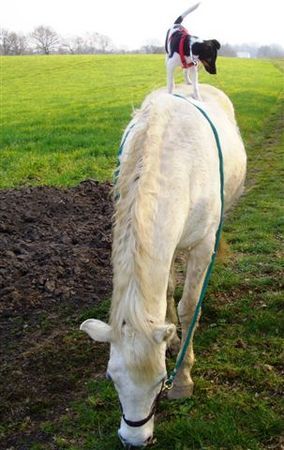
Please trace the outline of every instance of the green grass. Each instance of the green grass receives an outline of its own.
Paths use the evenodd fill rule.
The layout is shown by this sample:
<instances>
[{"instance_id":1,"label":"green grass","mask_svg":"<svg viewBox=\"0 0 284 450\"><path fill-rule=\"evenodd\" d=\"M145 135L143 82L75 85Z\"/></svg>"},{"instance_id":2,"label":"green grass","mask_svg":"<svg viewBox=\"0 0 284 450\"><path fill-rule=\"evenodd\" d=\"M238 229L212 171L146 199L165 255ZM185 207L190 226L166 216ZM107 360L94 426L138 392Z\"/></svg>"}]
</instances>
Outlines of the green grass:
<instances>
[{"instance_id":1,"label":"green grass","mask_svg":"<svg viewBox=\"0 0 284 450\"><path fill-rule=\"evenodd\" d=\"M165 74L164 59L162 55L105 55L101 56L49 56L1 57L1 92L2 96L1 121L0 188L17 187L23 185L46 185L67 186L74 185L87 178L102 180L110 178L115 164L117 151L122 132L129 120L133 108L138 107L147 93L165 84ZM256 134L260 132L265 119L269 114L279 94L283 78L279 70L269 61L228 59L220 58L218 62L218 76L210 76L203 69L200 81L213 83L227 92L234 102L243 134L249 144ZM181 71L177 72L177 81L182 79Z\"/></svg>"},{"instance_id":2,"label":"green grass","mask_svg":"<svg viewBox=\"0 0 284 450\"><path fill-rule=\"evenodd\" d=\"M170 402L162 399L156 419L157 450L187 450L195 449L214 450L229 449L260 450L281 448L280 436L283 429L283 403L279 395L283 389L283 316L281 310L283 295L281 280L283 265L281 242L283 223L281 212L284 134L283 129L283 97L280 92L283 81L283 62L220 59L218 76L214 78L203 74L201 78L214 83L228 93L235 106L241 130L248 153L248 175L246 192L225 223L224 234L230 246L230 255L225 262L219 261L216 265L205 301L201 325L195 336L196 363L193 372L195 390L192 399ZM163 58L159 56L69 57L4 58L4 117L1 159L1 187L10 187L25 184L42 184L71 185L87 177L106 179L111 175L122 130L128 121L133 105L138 106L146 93L164 83ZM113 386L100 374L88 383L85 397L66 407L66 413L49 421L41 422L41 431L52 437L53 445L36 442L30 447L34 450L55 449L84 450L113 450L121 448L116 435L120 414L117 398ZM91 317L106 319L109 302L106 301L89 311L84 311L78 321ZM176 295L181 295L178 287Z\"/></svg>"}]
</instances>

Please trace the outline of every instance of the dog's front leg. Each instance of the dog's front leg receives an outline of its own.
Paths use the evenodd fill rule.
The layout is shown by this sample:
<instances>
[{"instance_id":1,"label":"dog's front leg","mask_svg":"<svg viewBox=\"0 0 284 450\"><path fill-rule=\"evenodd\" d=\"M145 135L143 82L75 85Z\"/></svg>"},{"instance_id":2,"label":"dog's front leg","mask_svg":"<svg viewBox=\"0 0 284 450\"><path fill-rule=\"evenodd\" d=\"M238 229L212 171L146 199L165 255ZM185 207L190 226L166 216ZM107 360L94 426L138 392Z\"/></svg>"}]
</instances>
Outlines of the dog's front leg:
<instances>
[{"instance_id":1,"label":"dog's front leg","mask_svg":"<svg viewBox=\"0 0 284 450\"><path fill-rule=\"evenodd\" d=\"M168 60L167 65L167 86L168 92L171 94L173 92L174 86L174 74L175 66L171 60Z\"/></svg>"},{"instance_id":2,"label":"dog's front leg","mask_svg":"<svg viewBox=\"0 0 284 450\"><path fill-rule=\"evenodd\" d=\"M198 70L197 66L194 66L189 69L190 73L190 77L192 82L193 88L193 98L199 101L202 101L199 91L198 80Z\"/></svg>"},{"instance_id":3,"label":"dog's front leg","mask_svg":"<svg viewBox=\"0 0 284 450\"><path fill-rule=\"evenodd\" d=\"M188 69L184 69L184 75L185 83L189 85L193 84L192 83L189 75Z\"/></svg>"},{"instance_id":4,"label":"dog's front leg","mask_svg":"<svg viewBox=\"0 0 284 450\"><path fill-rule=\"evenodd\" d=\"M168 57L167 62L167 82L168 92L171 94L175 86L174 83L174 72L177 66L178 67L180 64L180 58L179 54L175 52L172 57Z\"/></svg>"}]
</instances>

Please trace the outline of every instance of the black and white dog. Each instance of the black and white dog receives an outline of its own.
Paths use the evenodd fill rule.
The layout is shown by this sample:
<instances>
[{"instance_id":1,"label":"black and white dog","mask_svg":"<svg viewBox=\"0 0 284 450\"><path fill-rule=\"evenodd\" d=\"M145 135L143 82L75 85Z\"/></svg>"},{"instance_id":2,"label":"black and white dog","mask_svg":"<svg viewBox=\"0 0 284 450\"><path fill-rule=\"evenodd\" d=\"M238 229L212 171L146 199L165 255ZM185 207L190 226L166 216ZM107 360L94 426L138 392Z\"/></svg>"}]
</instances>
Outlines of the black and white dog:
<instances>
[{"instance_id":1,"label":"black and white dog","mask_svg":"<svg viewBox=\"0 0 284 450\"><path fill-rule=\"evenodd\" d=\"M211 74L216 74L216 66L217 50L220 49L220 43L216 40L202 40L195 36L191 36L181 24L184 18L198 7L200 3L197 3L186 11L176 19L173 26L167 32L165 47L167 55L166 63L167 69L167 82L168 92L172 93L174 86L174 71L177 66L182 66L184 70L185 80L187 84L193 84L193 97L197 100L201 100L198 87L198 64L201 62L204 66L207 72Z\"/></svg>"}]
</instances>

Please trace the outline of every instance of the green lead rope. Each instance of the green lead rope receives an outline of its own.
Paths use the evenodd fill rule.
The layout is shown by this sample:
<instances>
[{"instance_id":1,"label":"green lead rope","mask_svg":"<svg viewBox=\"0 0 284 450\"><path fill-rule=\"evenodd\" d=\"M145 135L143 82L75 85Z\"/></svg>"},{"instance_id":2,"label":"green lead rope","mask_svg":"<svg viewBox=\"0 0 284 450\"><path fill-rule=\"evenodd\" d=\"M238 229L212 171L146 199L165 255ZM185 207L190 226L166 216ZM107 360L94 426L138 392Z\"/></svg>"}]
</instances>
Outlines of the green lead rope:
<instances>
[{"instance_id":1,"label":"green lead rope","mask_svg":"<svg viewBox=\"0 0 284 450\"><path fill-rule=\"evenodd\" d=\"M135 123L133 123L128 129L126 133L125 134L124 138L123 138L118 151L118 156L117 163L113 178L114 184L116 184L117 179L119 175L120 169L120 158L123 152L124 146L127 139L132 129L135 125Z\"/></svg>"},{"instance_id":2,"label":"green lead rope","mask_svg":"<svg viewBox=\"0 0 284 450\"><path fill-rule=\"evenodd\" d=\"M220 220L216 235L214 249L205 277L200 295L193 317L189 326L183 346L179 354L174 368L169 375L165 382L165 386L167 389L171 389L178 370L181 366L185 357L188 347L190 343L195 326L198 319L201 308L206 292L216 257L217 250L220 242L223 222L224 210L224 171L223 156L219 136L215 126L207 114L203 109L187 99L187 98L177 94L174 95L188 102L196 107L203 115L209 123L213 132L215 138L218 151L219 163L220 185L221 211L220 216Z\"/></svg>"},{"instance_id":3,"label":"green lead rope","mask_svg":"<svg viewBox=\"0 0 284 450\"><path fill-rule=\"evenodd\" d=\"M125 135L121 142L118 152L118 156L117 161L116 168L113 175L113 181L115 187L119 176L120 170L120 158L123 152L124 146L127 139L132 129L135 125L135 123L130 126L125 134ZM120 196L119 193L114 191L114 201L116 202L118 201Z\"/></svg>"}]
</instances>

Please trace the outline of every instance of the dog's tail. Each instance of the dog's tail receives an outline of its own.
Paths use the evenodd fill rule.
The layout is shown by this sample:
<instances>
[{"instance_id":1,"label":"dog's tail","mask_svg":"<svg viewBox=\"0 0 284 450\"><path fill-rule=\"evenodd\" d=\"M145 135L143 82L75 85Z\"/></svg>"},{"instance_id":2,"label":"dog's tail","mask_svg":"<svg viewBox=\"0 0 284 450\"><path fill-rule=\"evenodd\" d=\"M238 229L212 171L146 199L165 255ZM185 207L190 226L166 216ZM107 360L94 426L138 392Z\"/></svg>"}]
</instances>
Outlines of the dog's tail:
<instances>
[{"instance_id":1,"label":"dog's tail","mask_svg":"<svg viewBox=\"0 0 284 450\"><path fill-rule=\"evenodd\" d=\"M175 20L174 24L178 24L182 23L182 22L186 16L192 12L196 9L197 9L201 2L199 2L197 3L188 9L181 15Z\"/></svg>"}]
</instances>

